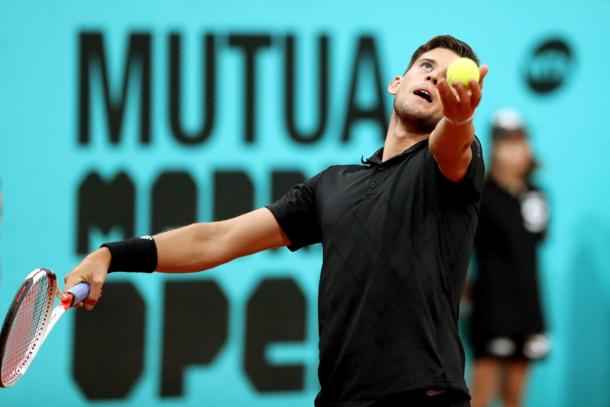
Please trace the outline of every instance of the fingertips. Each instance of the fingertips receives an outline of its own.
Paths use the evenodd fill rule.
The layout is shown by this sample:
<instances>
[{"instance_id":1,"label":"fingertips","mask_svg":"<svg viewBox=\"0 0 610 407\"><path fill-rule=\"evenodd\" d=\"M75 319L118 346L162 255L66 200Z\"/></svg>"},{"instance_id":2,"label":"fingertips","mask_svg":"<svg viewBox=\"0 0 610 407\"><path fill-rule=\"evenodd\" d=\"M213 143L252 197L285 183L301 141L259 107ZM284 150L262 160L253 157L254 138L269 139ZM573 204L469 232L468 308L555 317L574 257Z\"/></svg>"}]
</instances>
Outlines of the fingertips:
<instances>
[{"instance_id":1,"label":"fingertips","mask_svg":"<svg viewBox=\"0 0 610 407\"><path fill-rule=\"evenodd\" d=\"M485 64L482 64L479 68L480 74L480 78L481 80L486 76L489 71L489 66Z\"/></svg>"},{"instance_id":2,"label":"fingertips","mask_svg":"<svg viewBox=\"0 0 610 407\"><path fill-rule=\"evenodd\" d=\"M88 297L84 302L85 309L88 311L92 311L96 305L97 303L97 299L94 299L90 297ZM81 307L83 304L84 303L81 303Z\"/></svg>"},{"instance_id":3,"label":"fingertips","mask_svg":"<svg viewBox=\"0 0 610 407\"><path fill-rule=\"evenodd\" d=\"M482 65L479 67L480 75L479 84L481 88L483 85L483 81L489 71L489 69L488 65Z\"/></svg>"},{"instance_id":4,"label":"fingertips","mask_svg":"<svg viewBox=\"0 0 610 407\"><path fill-rule=\"evenodd\" d=\"M468 84L468 89L471 93L473 96L478 93L479 95L481 92L481 87L479 83L475 80L471 80Z\"/></svg>"},{"instance_id":5,"label":"fingertips","mask_svg":"<svg viewBox=\"0 0 610 407\"><path fill-rule=\"evenodd\" d=\"M457 92L459 99L460 102L467 100L468 96L468 92L467 90L461 82L458 82L453 85Z\"/></svg>"},{"instance_id":6,"label":"fingertips","mask_svg":"<svg viewBox=\"0 0 610 407\"><path fill-rule=\"evenodd\" d=\"M481 88L477 82L473 80L470 83L471 99L471 103L473 107L479 106L478 105L481 99L482 94L481 92Z\"/></svg>"},{"instance_id":7,"label":"fingertips","mask_svg":"<svg viewBox=\"0 0 610 407\"><path fill-rule=\"evenodd\" d=\"M77 268L76 268L64 276L64 291L67 291L74 286L82 282L87 282L86 278L82 275L81 271Z\"/></svg>"},{"instance_id":8,"label":"fingertips","mask_svg":"<svg viewBox=\"0 0 610 407\"><path fill-rule=\"evenodd\" d=\"M100 299L102 290L103 280L98 278L94 277L90 284L90 291L88 296L85 302L85 308L90 311L94 308L96 304Z\"/></svg>"},{"instance_id":9,"label":"fingertips","mask_svg":"<svg viewBox=\"0 0 610 407\"><path fill-rule=\"evenodd\" d=\"M457 102L458 96L456 91L445 79L441 79L437 85L443 104L452 103Z\"/></svg>"}]
</instances>

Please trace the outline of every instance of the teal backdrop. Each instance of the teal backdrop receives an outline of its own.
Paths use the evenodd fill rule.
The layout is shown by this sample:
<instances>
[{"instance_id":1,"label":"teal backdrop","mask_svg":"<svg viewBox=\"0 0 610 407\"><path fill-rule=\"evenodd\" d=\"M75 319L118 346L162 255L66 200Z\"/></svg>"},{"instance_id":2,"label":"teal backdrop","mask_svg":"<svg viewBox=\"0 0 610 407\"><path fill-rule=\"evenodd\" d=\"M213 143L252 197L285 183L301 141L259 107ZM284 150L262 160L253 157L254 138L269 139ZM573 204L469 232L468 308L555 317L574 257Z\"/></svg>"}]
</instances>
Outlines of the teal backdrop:
<instances>
[{"instance_id":1,"label":"teal backdrop","mask_svg":"<svg viewBox=\"0 0 610 407\"><path fill-rule=\"evenodd\" d=\"M610 64L610 3L601 0L420 2L400 1L197 1L3 0L0 4L0 187L3 205L0 220L0 312L3 316L26 273L37 267L50 267L61 277L103 241L150 233L196 221L212 221L265 205L295 183L335 163L357 163L382 145L392 101L385 88L394 75L401 74L415 48L436 34L449 33L470 43L490 69L475 124L485 150L492 112L509 105L522 111L542 166L537 181L548 191L552 206L551 231L541 253L541 280L553 347L551 355L534 367L527 397L527 406L610 406L610 184L608 116L610 104L607 68ZM321 256L320 246L292 253L284 249L243 258L204 273L188 275L112 274L96 312L71 312L55 329L25 377L14 388L0 389L0 406L98 405L103 406L311 406L318 387L316 298Z\"/></svg>"}]
</instances>

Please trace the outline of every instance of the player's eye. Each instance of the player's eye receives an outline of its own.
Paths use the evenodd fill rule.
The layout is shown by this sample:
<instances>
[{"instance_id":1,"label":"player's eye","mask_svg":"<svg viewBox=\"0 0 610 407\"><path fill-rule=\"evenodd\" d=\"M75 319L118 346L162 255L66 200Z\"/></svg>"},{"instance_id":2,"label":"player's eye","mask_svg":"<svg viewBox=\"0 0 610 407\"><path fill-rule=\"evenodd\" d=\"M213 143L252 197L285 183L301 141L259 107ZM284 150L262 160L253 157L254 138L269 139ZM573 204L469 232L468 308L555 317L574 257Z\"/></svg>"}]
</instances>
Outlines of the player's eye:
<instances>
[{"instance_id":1,"label":"player's eye","mask_svg":"<svg viewBox=\"0 0 610 407\"><path fill-rule=\"evenodd\" d=\"M422 62L420 66L423 71L427 73L432 72L433 68L433 65L430 63L425 61L423 62Z\"/></svg>"}]
</instances>

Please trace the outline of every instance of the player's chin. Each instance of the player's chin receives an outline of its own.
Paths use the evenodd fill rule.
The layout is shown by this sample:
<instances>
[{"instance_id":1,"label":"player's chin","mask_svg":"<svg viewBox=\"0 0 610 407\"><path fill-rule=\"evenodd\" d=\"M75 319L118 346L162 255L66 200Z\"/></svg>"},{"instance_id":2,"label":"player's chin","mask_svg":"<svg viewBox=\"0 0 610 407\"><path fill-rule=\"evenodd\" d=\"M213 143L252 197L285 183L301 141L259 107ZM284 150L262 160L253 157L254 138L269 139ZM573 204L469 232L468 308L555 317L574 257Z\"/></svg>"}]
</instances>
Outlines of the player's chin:
<instances>
[{"instance_id":1,"label":"player's chin","mask_svg":"<svg viewBox=\"0 0 610 407\"><path fill-rule=\"evenodd\" d=\"M420 108L416 109L416 116L418 116L422 119L430 123L437 123L443 116L443 109L441 103L432 103L425 106L420 106Z\"/></svg>"},{"instance_id":2,"label":"player's chin","mask_svg":"<svg viewBox=\"0 0 610 407\"><path fill-rule=\"evenodd\" d=\"M434 116L439 110L439 106L434 102L429 102L420 100L415 101L414 103L410 103L409 106L406 110L410 111L413 115L421 117L427 117Z\"/></svg>"}]
</instances>

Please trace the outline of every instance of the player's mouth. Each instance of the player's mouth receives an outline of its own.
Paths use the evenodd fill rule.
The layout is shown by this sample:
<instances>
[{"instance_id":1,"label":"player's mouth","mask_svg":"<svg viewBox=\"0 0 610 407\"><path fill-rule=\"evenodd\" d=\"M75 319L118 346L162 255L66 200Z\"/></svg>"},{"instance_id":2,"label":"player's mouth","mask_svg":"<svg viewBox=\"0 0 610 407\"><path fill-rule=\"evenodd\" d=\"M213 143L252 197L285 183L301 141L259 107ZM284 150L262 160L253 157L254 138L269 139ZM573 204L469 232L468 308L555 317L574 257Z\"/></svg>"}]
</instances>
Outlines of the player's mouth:
<instances>
[{"instance_id":1,"label":"player's mouth","mask_svg":"<svg viewBox=\"0 0 610 407\"><path fill-rule=\"evenodd\" d=\"M432 103L433 99L432 95L428 90L422 89L418 89L414 91L413 94L425 100L429 103Z\"/></svg>"}]
</instances>

